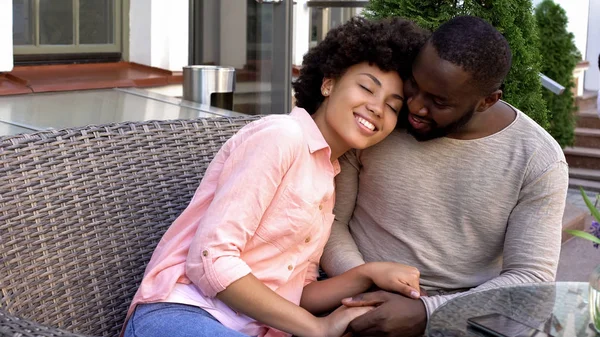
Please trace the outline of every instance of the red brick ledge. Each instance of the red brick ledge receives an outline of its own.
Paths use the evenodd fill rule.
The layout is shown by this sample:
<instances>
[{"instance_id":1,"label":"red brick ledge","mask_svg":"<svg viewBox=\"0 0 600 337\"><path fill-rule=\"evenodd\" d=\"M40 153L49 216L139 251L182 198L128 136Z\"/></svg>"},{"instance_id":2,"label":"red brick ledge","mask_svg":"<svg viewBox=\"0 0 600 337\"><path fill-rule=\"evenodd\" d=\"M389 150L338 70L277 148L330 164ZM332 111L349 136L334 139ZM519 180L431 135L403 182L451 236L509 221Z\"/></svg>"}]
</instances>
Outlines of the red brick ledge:
<instances>
[{"instance_id":1,"label":"red brick ledge","mask_svg":"<svg viewBox=\"0 0 600 337\"><path fill-rule=\"evenodd\" d=\"M175 72L128 62L118 62L114 63L75 64L61 65L17 66L10 73L0 74L0 95L9 95L33 93L96 89L122 87L148 87L172 84L181 84L183 80L182 72Z\"/></svg>"}]
</instances>

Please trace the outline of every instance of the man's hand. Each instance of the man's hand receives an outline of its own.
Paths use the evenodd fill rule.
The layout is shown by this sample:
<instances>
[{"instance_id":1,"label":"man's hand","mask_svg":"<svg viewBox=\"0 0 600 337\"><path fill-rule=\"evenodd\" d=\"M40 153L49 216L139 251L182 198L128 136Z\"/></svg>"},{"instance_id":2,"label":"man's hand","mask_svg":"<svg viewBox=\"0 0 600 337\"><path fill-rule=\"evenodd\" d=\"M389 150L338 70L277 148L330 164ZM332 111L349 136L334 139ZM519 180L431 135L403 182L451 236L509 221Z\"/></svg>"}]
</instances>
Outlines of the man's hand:
<instances>
[{"instance_id":1,"label":"man's hand","mask_svg":"<svg viewBox=\"0 0 600 337\"><path fill-rule=\"evenodd\" d=\"M421 336L425 331L427 320L427 315L425 306L422 301L408 298L400 295L384 291L379 291L375 292L361 294L349 299L344 299L343 304L347 306L376 306L376 308L361 316L356 318L350 323L349 328L354 336L404 336L408 337L417 336Z\"/></svg>"}]
</instances>

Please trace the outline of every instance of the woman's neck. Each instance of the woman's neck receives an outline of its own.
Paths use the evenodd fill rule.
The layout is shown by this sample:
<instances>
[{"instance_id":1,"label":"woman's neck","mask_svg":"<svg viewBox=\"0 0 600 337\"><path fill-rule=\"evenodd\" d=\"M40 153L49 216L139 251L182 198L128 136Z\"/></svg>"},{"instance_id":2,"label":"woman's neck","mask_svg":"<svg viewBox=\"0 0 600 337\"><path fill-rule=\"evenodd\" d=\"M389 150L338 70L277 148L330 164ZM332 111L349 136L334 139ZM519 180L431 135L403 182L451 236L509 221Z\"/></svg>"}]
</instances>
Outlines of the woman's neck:
<instances>
[{"instance_id":1,"label":"woman's neck","mask_svg":"<svg viewBox=\"0 0 600 337\"><path fill-rule=\"evenodd\" d=\"M338 159L341 155L351 149L343 140L331 127L328 123L325 117L326 116L325 112L327 107L327 103L323 102L317 110L312 116L315 123L319 129L325 140L329 146L331 151L330 160L333 162Z\"/></svg>"}]
</instances>

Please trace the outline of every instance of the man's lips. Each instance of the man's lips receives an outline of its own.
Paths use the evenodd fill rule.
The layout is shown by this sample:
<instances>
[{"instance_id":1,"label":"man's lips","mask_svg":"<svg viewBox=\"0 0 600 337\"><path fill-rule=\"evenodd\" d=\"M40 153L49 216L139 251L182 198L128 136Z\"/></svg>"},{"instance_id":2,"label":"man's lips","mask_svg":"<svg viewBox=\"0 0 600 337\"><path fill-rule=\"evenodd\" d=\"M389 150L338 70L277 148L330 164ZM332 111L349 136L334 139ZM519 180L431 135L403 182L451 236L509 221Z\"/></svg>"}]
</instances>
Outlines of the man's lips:
<instances>
[{"instance_id":1,"label":"man's lips","mask_svg":"<svg viewBox=\"0 0 600 337\"><path fill-rule=\"evenodd\" d=\"M408 120L412 127L417 130L424 129L428 127L429 127L432 122L424 119L420 117L413 114L409 114L408 116Z\"/></svg>"}]
</instances>

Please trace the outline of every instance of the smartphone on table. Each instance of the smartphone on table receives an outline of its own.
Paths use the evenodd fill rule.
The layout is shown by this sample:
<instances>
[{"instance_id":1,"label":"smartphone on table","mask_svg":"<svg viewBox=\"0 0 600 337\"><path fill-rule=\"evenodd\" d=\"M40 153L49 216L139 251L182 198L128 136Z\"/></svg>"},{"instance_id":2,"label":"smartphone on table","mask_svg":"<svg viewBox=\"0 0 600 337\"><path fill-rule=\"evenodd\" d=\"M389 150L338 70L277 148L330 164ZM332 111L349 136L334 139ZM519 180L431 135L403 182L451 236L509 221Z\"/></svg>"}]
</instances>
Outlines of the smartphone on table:
<instances>
[{"instance_id":1,"label":"smartphone on table","mask_svg":"<svg viewBox=\"0 0 600 337\"><path fill-rule=\"evenodd\" d=\"M468 325L476 329L497 337L555 337L538 329L529 326L501 314L495 313L482 316L469 318L467 321Z\"/></svg>"}]
</instances>

